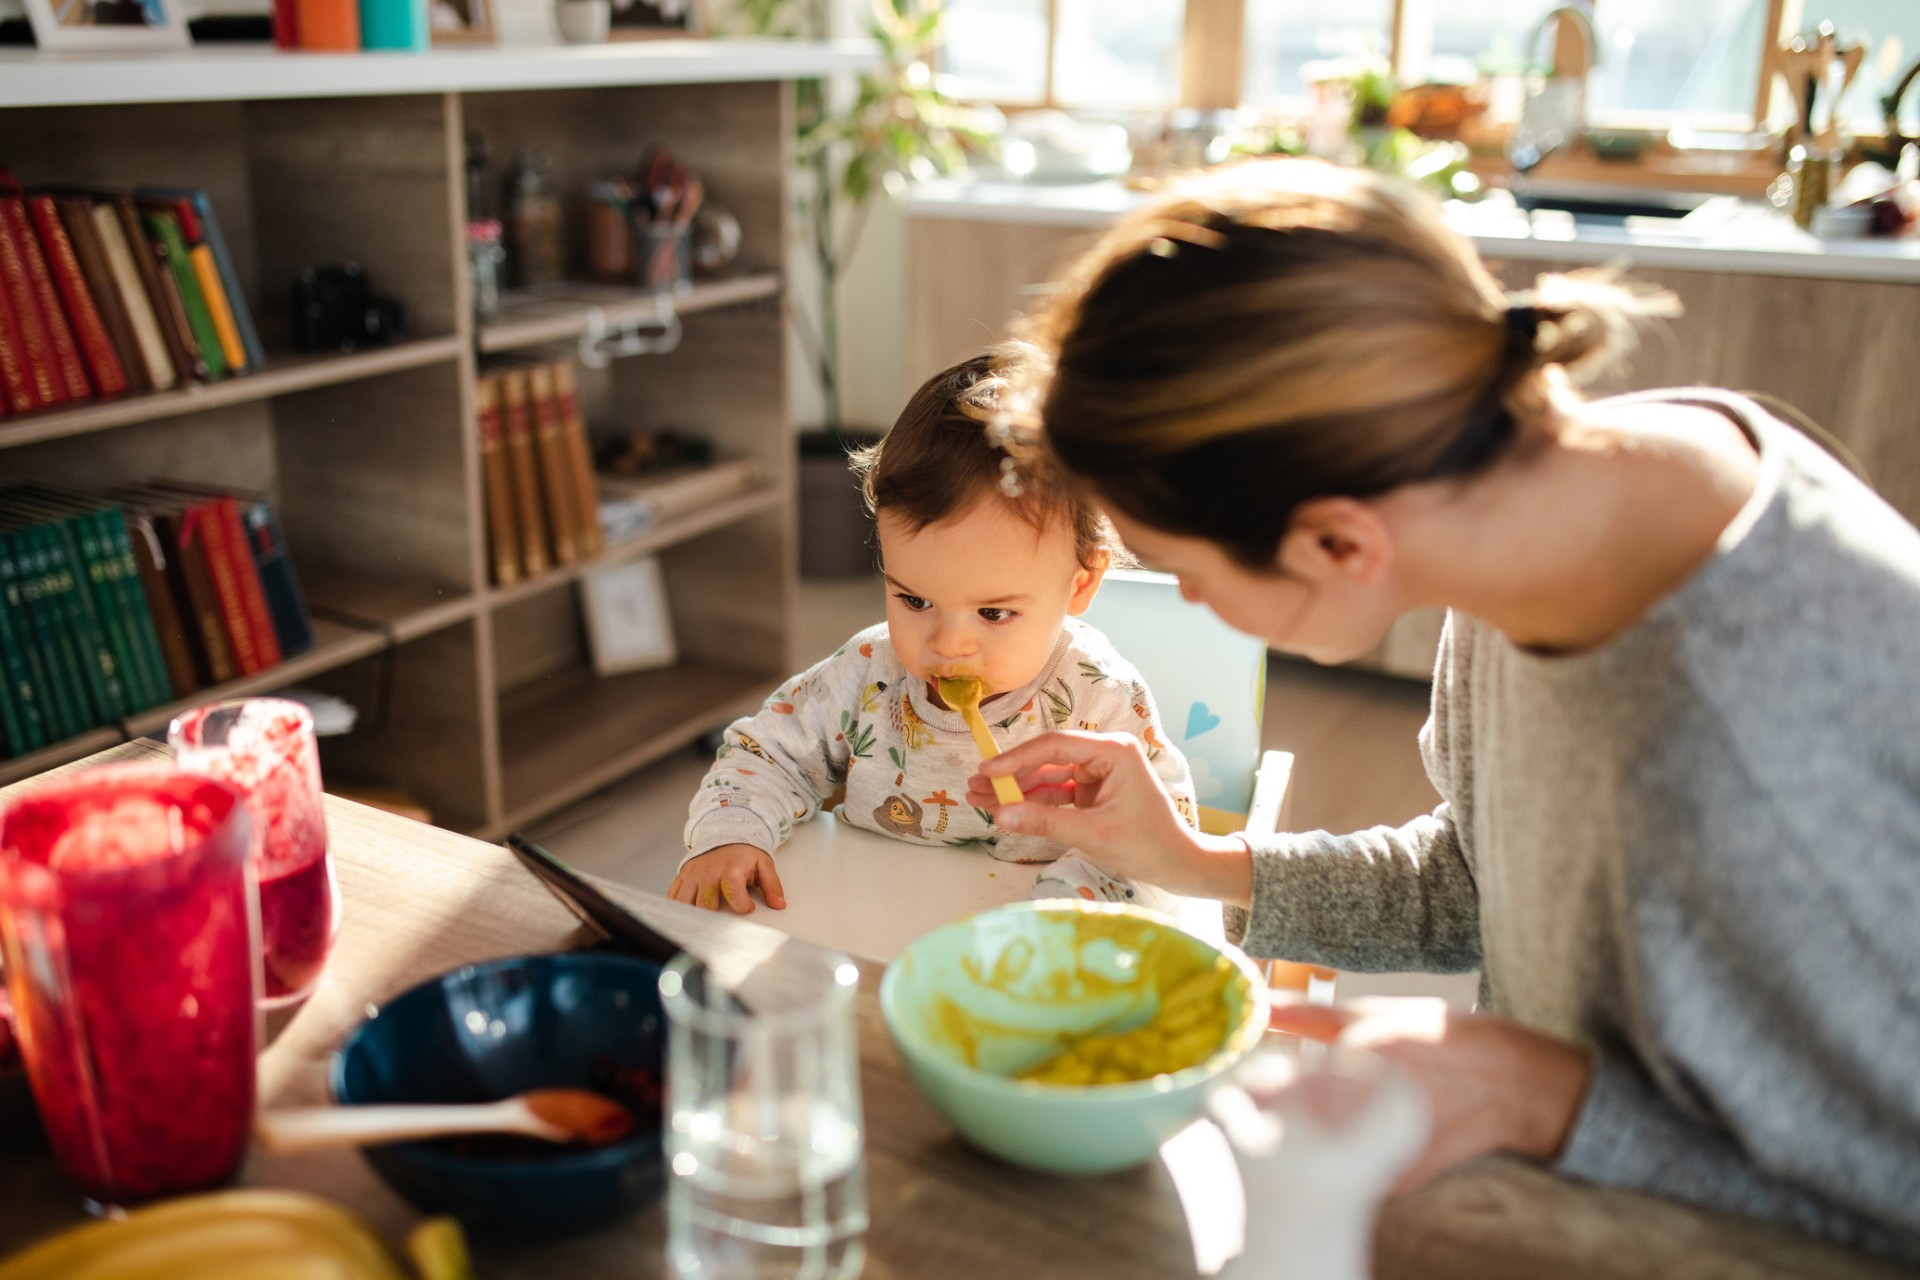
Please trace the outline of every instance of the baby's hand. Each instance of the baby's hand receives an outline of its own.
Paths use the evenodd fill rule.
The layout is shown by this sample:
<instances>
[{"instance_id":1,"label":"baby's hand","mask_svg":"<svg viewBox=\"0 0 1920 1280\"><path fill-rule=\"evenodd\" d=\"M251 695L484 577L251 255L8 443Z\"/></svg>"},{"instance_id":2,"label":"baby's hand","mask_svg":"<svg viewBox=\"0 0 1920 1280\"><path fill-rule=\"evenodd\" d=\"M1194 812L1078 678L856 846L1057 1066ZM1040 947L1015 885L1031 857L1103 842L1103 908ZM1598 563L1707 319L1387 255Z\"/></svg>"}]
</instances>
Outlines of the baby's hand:
<instances>
[{"instance_id":1,"label":"baby's hand","mask_svg":"<svg viewBox=\"0 0 1920 1280\"><path fill-rule=\"evenodd\" d=\"M750 914L755 908L748 891L749 887L757 883L768 906L783 910L787 904L782 886L770 854L754 846L743 844L729 844L709 850L683 864L668 890L668 898L718 912L723 901L738 914Z\"/></svg>"}]
</instances>

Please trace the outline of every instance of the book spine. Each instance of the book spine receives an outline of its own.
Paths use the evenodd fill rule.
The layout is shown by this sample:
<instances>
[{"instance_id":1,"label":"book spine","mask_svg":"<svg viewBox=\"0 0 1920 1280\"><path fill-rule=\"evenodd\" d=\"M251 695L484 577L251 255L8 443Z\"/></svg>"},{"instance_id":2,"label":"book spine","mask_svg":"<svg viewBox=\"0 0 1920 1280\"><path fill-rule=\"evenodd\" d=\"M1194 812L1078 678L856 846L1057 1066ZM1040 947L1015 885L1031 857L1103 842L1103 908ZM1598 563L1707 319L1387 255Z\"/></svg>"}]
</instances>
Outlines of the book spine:
<instances>
[{"instance_id":1,"label":"book spine","mask_svg":"<svg viewBox=\"0 0 1920 1280\"><path fill-rule=\"evenodd\" d=\"M584 556L600 555L605 549L605 540L598 514L598 489L571 360L564 358L554 361L553 372L555 389L580 521L579 532Z\"/></svg>"},{"instance_id":2,"label":"book spine","mask_svg":"<svg viewBox=\"0 0 1920 1280\"><path fill-rule=\"evenodd\" d=\"M27 661L32 642L28 623L19 609L15 570L8 540L0 534L0 680L4 680L4 691L0 695L0 712L5 714L8 751L14 755L22 755L44 745L47 741L38 706L36 689Z\"/></svg>"},{"instance_id":3,"label":"book spine","mask_svg":"<svg viewBox=\"0 0 1920 1280\"><path fill-rule=\"evenodd\" d=\"M117 397L128 389L127 379L105 323L91 293L75 248L51 196L30 197L28 206L58 292L73 330L74 338L92 376L93 388L103 397Z\"/></svg>"},{"instance_id":4,"label":"book spine","mask_svg":"<svg viewBox=\"0 0 1920 1280\"><path fill-rule=\"evenodd\" d=\"M263 497L240 501L242 521L273 631L282 657L303 653L312 647L314 639L310 617L281 527L271 506Z\"/></svg>"},{"instance_id":5,"label":"book spine","mask_svg":"<svg viewBox=\"0 0 1920 1280\"><path fill-rule=\"evenodd\" d=\"M41 696L40 703L49 743L59 741L79 731L70 703L64 668L52 629L44 573L36 540L25 529L13 532L7 539L17 574L17 616L26 619L29 667Z\"/></svg>"},{"instance_id":6,"label":"book spine","mask_svg":"<svg viewBox=\"0 0 1920 1280\"><path fill-rule=\"evenodd\" d=\"M502 375L503 422L513 480L517 529L525 576L532 577L544 572L549 564L545 540L545 519L541 507L538 471L535 461L527 376L524 369L513 369Z\"/></svg>"},{"instance_id":7,"label":"book spine","mask_svg":"<svg viewBox=\"0 0 1920 1280\"><path fill-rule=\"evenodd\" d=\"M169 211L147 213L145 223L157 255L167 271L184 309L189 332L207 371L207 381L219 380L229 372L224 351L206 299L202 293L177 217Z\"/></svg>"},{"instance_id":8,"label":"book spine","mask_svg":"<svg viewBox=\"0 0 1920 1280\"><path fill-rule=\"evenodd\" d=\"M130 245L116 207L103 204L90 207L90 216L138 347L148 383L156 390L172 389L181 376L173 361L167 338L155 309L155 299L149 294L135 251L144 252L144 241Z\"/></svg>"},{"instance_id":9,"label":"book spine","mask_svg":"<svg viewBox=\"0 0 1920 1280\"><path fill-rule=\"evenodd\" d=\"M130 714L130 701L124 673L123 638L119 636L114 617L103 608L104 575L96 573L91 537L83 538L75 520L56 519L49 522L55 555L67 592L70 625L85 671L96 724Z\"/></svg>"},{"instance_id":10,"label":"book spine","mask_svg":"<svg viewBox=\"0 0 1920 1280\"><path fill-rule=\"evenodd\" d=\"M247 612L235 563L228 550L223 521L217 500L194 504L187 517L193 525L195 541L204 554L218 601L221 622L231 646L234 663L241 675L252 675L266 667L247 622Z\"/></svg>"},{"instance_id":11,"label":"book spine","mask_svg":"<svg viewBox=\"0 0 1920 1280\"><path fill-rule=\"evenodd\" d=\"M109 690L117 690L116 708L109 716L131 714L144 691L134 669L123 619L109 580L98 534L87 515L59 516L57 525L75 573L83 606L98 646L92 653Z\"/></svg>"},{"instance_id":12,"label":"book spine","mask_svg":"<svg viewBox=\"0 0 1920 1280\"><path fill-rule=\"evenodd\" d=\"M275 46L283 50L293 50L300 48L298 24L298 0L273 0L273 35Z\"/></svg>"},{"instance_id":13,"label":"book spine","mask_svg":"<svg viewBox=\"0 0 1920 1280\"><path fill-rule=\"evenodd\" d=\"M284 660L270 608L267 603L254 553L250 544L239 501L230 495L217 499L249 629L262 665L270 668Z\"/></svg>"},{"instance_id":14,"label":"book spine","mask_svg":"<svg viewBox=\"0 0 1920 1280\"><path fill-rule=\"evenodd\" d=\"M14 413L28 412L38 407L40 403L27 363L22 335L6 289L0 285L0 400L4 400L7 409Z\"/></svg>"},{"instance_id":15,"label":"book spine","mask_svg":"<svg viewBox=\"0 0 1920 1280\"><path fill-rule=\"evenodd\" d=\"M4 590L4 605L12 614L16 635L20 638L27 679L31 683L44 743L52 743L67 735L49 650L39 635L39 610L33 598L36 593L34 582L35 567L32 554L20 534L0 534L0 590Z\"/></svg>"},{"instance_id":16,"label":"book spine","mask_svg":"<svg viewBox=\"0 0 1920 1280\"><path fill-rule=\"evenodd\" d=\"M157 247L149 238L141 222L139 212L131 197L122 195L113 197L113 207L122 227L129 250L133 254L143 287L150 300L171 361L181 381L207 380L207 369L194 341L178 291Z\"/></svg>"},{"instance_id":17,"label":"book spine","mask_svg":"<svg viewBox=\"0 0 1920 1280\"><path fill-rule=\"evenodd\" d=\"M248 362L217 266L209 249L202 244L188 247L188 253L201 291L206 300L208 311L224 357L231 372L245 372Z\"/></svg>"},{"instance_id":18,"label":"book spine","mask_svg":"<svg viewBox=\"0 0 1920 1280\"><path fill-rule=\"evenodd\" d=\"M142 356L116 282L95 229L90 201L74 197L61 197L54 200L55 208L76 259L88 295L106 332L127 390L138 392L150 389Z\"/></svg>"},{"instance_id":19,"label":"book spine","mask_svg":"<svg viewBox=\"0 0 1920 1280\"><path fill-rule=\"evenodd\" d=\"M184 697L200 688L192 640L183 621L183 585L175 586L175 562L153 520L144 514L128 512L122 515L148 611L150 624L160 650L170 686L169 697Z\"/></svg>"},{"instance_id":20,"label":"book spine","mask_svg":"<svg viewBox=\"0 0 1920 1280\"><path fill-rule=\"evenodd\" d=\"M93 679L80 638L81 626L76 583L56 540L43 526L33 526L26 531L34 540L44 628L42 635L57 662L70 713L69 737L101 722L95 713L96 701Z\"/></svg>"},{"instance_id":21,"label":"book spine","mask_svg":"<svg viewBox=\"0 0 1920 1280\"><path fill-rule=\"evenodd\" d=\"M63 403L66 397L33 291L22 252L12 232L11 219L5 215L6 200L0 198L0 290L4 290L34 399L28 408L53 406Z\"/></svg>"},{"instance_id":22,"label":"book spine","mask_svg":"<svg viewBox=\"0 0 1920 1280\"><path fill-rule=\"evenodd\" d=\"M476 380L476 418L487 511L488 534L495 584L510 585L520 580L520 555L515 527L511 474L503 437L501 391L498 377L483 374Z\"/></svg>"},{"instance_id":23,"label":"book spine","mask_svg":"<svg viewBox=\"0 0 1920 1280\"><path fill-rule=\"evenodd\" d=\"M126 635L132 682L138 693L134 710L139 712L172 701L172 686L152 626L152 620L121 512L111 508L100 508L91 515L101 547L103 568Z\"/></svg>"},{"instance_id":24,"label":"book spine","mask_svg":"<svg viewBox=\"0 0 1920 1280\"><path fill-rule=\"evenodd\" d=\"M572 495L571 469L563 449L559 409L554 397L551 365L541 364L528 370L528 390L535 435L535 455L540 477L549 543L557 563L564 565L576 563L579 558L575 535L579 523Z\"/></svg>"},{"instance_id":25,"label":"book spine","mask_svg":"<svg viewBox=\"0 0 1920 1280\"><path fill-rule=\"evenodd\" d=\"M59 299L51 273L31 224L23 197L11 196L0 199L0 207L19 252L34 299L40 313L56 375L66 402L85 402L93 397L80 354Z\"/></svg>"},{"instance_id":26,"label":"book spine","mask_svg":"<svg viewBox=\"0 0 1920 1280\"><path fill-rule=\"evenodd\" d=\"M199 521L190 508L175 517L169 517L164 523L166 540L172 551L199 643L200 655L205 663L205 683L218 684L234 679L239 673L213 574L205 536Z\"/></svg>"},{"instance_id":27,"label":"book spine","mask_svg":"<svg viewBox=\"0 0 1920 1280\"><path fill-rule=\"evenodd\" d=\"M193 198L205 241L217 264L229 306L246 355L245 363L250 370L257 371L266 365L266 354L232 258L210 200L202 193L196 193Z\"/></svg>"}]
</instances>

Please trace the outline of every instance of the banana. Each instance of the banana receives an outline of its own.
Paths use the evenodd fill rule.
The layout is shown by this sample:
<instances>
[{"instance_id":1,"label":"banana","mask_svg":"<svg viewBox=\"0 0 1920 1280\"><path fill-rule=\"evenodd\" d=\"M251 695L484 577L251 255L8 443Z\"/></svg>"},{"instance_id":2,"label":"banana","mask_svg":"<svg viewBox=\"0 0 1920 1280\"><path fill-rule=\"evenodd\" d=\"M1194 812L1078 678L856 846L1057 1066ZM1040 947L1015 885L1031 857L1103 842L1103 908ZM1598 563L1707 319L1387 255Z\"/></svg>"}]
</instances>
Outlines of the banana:
<instances>
[{"instance_id":1,"label":"banana","mask_svg":"<svg viewBox=\"0 0 1920 1280\"><path fill-rule=\"evenodd\" d=\"M405 1275L381 1243L351 1213L313 1197L285 1191L246 1189L191 1196L138 1209L121 1219L98 1222L75 1228L0 1262L0 1280L267 1280L405 1280Z\"/></svg>"}]
</instances>

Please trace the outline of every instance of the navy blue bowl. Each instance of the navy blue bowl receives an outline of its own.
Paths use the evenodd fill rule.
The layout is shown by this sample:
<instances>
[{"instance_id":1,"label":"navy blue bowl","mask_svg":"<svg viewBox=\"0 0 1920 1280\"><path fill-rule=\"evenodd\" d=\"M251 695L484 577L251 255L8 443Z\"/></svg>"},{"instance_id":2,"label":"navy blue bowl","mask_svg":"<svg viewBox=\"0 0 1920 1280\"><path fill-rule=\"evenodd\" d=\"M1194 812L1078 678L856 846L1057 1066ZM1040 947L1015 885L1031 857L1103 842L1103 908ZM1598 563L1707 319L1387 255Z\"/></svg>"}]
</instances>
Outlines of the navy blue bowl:
<instances>
[{"instance_id":1,"label":"navy blue bowl","mask_svg":"<svg viewBox=\"0 0 1920 1280\"><path fill-rule=\"evenodd\" d=\"M658 992L659 965L630 956L591 952L520 957L465 967L411 989L383 1006L351 1033L331 1060L329 1084L340 1105L489 1102L541 1087L593 1088L625 1103L635 1112L636 1132L623 1142L596 1148L569 1147L507 1136L443 1139L366 1148L363 1154L383 1179L423 1213L453 1215L478 1234L547 1239L605 1226L657 1200L665 1187L660 1118L666 1026Z\"/></svg>"}]
</instances>

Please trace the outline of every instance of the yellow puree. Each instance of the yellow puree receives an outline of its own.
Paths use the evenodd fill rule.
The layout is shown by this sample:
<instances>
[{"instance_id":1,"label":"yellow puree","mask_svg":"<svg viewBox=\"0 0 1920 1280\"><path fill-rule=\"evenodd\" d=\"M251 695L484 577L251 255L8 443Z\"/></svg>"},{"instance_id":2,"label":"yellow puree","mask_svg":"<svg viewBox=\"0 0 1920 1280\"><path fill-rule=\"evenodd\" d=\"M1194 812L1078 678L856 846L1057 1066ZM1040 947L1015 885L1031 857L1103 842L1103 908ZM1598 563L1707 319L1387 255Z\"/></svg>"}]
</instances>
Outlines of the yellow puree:
<instances>
[{"instance_id":1,"label":"yellow puree","mask_svg":"<svg viewBox=\"0 0 1920 1280\"><path fill-rule=\"evenodd\" d=\"M1144 983L1161 993L1159 1011L1149 1022L1125 1032L1087 1034L1063 1040L1063 1051L1014 1077L1047 1084L1097 1084L1130 1082L1169 1074L1203 1062L1219 1050L1229 1033L1228 985L1240 978L1232 963L1172 931L1132 916L1088 914L1074 918L1078 946L1105 937L1137 957L1136 966L1123 983L1086 970L1052 972L1036 999L1045 1004L1139 988ZM991 972L979 972L969 963L970 977L1004 992L1018 991L1036 958L1032 947L1017 943L1001 952ZM944 1036L962 1048L970 1062L978 1063L976 1034L990 1025L943 999L936 1011Z\"/></svg>"},{"instance_id":2,"label":"yellow puree","mask_svg":"<svg viewBox=\"0 0 1920 1280\"><path fill-rule=\"evenodd\" d=\"M1228 960L1216 956L1213 966L1188 976L1163 995L1159 1013L1148 1022L1132 1030L1113 1034L1093 1034L1074 1039L1062 1053L1020 1074L1017 1078L1041 1083L1077 1085L1131 1082L1170 1074L1205 1061L1220 1048L1229 1030L1225 987L1236 971Z\"/></svg>"}]
</instances>

